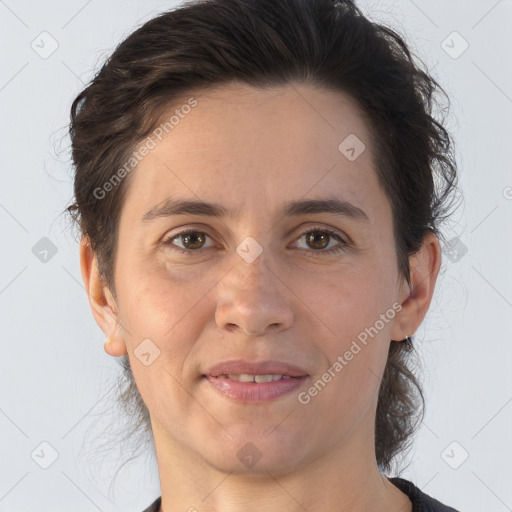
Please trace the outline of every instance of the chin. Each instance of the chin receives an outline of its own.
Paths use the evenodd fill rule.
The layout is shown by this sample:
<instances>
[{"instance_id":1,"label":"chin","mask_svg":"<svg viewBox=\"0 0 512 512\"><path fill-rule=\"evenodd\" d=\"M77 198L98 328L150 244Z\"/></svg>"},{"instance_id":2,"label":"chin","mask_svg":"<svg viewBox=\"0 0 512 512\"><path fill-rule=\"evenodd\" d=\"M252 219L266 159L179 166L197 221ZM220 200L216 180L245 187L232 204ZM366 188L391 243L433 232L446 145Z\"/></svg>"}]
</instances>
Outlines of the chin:
<instances>
[{"instance_id":1,"label":"chin","mask_svg":"<svg viewBox=\"0 0 512 512\"><path fill-rule=\"evenodd\" d=\"M233 428L229 429L230 436L225 432L221 439L217 438L209 440L202 436L204 446L200 447L199 451L210 465L223 472L237 474L261 474L268 477L268 472L275 476L296 471L299 466L303 463L306 455L304 442L300 440L293 441L293 436L283 431L272 431L275 427L253 431L244 424L242 433L242 425L239 430Z\"/></svg>"}]
</instances>

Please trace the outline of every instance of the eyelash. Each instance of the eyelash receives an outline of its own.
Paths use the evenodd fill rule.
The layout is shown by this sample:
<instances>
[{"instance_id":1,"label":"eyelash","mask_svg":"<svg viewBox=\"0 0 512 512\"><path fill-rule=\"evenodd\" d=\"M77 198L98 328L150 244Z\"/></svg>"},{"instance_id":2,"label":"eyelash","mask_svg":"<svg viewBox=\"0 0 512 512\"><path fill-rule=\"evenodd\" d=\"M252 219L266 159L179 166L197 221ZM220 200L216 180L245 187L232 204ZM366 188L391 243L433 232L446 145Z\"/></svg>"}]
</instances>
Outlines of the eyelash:
<instances>
[{"instance_id":1,"label":"eyelash","mask_svg":"<svg viewBox=\"0 0 512 512\"><path fill-rule=\"evenodd\" d=\"M316 250L314 249L299 249L299 251L306 252L310 252L316 255L316 253L321 254L326 254L330 255L344 251L349 247L349 243L342 239L338 233L332 230L325 228L317 228L313 227L303 232L297 237L297 240L310 233L321 233L326 234L340 242L338 245L333 248L325 250L321 249ZM182 235L201 233L211 238L208 234L197 229L187 229L174 234L162 242L165 245L170 247L174 251L191 256L193 253L201 251L202 248L196 249L184 249L174 246L171 242Z\"/></svg>"}]
</instances>

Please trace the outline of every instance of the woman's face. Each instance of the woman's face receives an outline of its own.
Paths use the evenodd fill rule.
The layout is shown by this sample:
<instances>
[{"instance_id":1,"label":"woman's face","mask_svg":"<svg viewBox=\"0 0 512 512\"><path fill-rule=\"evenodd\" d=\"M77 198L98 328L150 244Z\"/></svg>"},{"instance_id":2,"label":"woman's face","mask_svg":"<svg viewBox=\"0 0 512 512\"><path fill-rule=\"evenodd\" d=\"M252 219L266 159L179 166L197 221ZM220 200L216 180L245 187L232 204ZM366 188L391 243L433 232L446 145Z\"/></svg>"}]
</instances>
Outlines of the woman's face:
<instances>
[{"instance_id":1,"label":"woman's face","mask_svg":"<svg viewBox=\"0 0 512 512\"><path fill-rule=\"evenodd\" d=\"M398 276L390 203L378 182L367 128L348 96L297 85L266 89L229 85L194 96L197 106L180 110L179 122L144 156L133 173L120 218L115 278L119 327L113 335L123 339L140 394L149 409L157 448L196 456L225 471L248 471L253 464L262 471L285 472L322 457L372 447L378 389L391 340L407 336L399 311L409 292ZM242 360L250 364L274 360L293 367L305 377L278 383L234 383L211 376L211 368L221 363ZM207 206L174 210L189 201L216 204L217 215ZM287 370L263 368L255 373L284 374Z\"/></svg>"}]
</instances>

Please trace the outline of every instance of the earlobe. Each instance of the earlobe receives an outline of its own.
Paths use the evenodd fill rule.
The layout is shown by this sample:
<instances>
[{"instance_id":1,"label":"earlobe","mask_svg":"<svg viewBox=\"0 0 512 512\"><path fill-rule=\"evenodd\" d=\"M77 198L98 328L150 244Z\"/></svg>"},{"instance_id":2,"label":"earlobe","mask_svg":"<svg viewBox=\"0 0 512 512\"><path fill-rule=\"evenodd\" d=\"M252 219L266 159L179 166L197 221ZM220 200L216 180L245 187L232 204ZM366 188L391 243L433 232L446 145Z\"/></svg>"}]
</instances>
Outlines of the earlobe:
<instances>
[{"instance_id":1,"label":"earlobe","mask_svg":"<svg viewBox=\"0 0 512 512\"><path fill-rule=\"evenodd\" d=\"M427 313L432 299L438 274L440 269L441 259L441 252L438 238L434 233L430 232L425 235L423 245L418 252L410 258L410 286L404 283L408 290L406 297L401 304L402 308L396 316L396 320L393 326L392 335L392 339L397 340L401 340L411 335L416 332Z\"/></svg>"},{"instance_id":2,"label":"earlobe","mask_svg":"<svg viewBox=\"0 0 512 512\"><path fill-rule=\"evenodd\" d=\"M118 334L119 329L118 310L113 296L101 276L98 268L97 259L91 246L89 238L85 236L81 238L80 247L80 261L81 271L85 289L87 293L90 306L97 323L107 337L110 342L104 344L104 349L109 355L116 356L120 356L127 353L126 346L123 339Z\"/></svg>"},{"instance_id":3,"label":"earlobe","mask_svg":"<svg viewBox=\"0 0 512 512\"><path fill-rule=\"evenodd\" d=\"M114 337L110 338L106 337L104 344L104 349L107 354L114 357L118 357L127 354L126 345L122 339L118 337Z\"/></svg>"}]
</instances>

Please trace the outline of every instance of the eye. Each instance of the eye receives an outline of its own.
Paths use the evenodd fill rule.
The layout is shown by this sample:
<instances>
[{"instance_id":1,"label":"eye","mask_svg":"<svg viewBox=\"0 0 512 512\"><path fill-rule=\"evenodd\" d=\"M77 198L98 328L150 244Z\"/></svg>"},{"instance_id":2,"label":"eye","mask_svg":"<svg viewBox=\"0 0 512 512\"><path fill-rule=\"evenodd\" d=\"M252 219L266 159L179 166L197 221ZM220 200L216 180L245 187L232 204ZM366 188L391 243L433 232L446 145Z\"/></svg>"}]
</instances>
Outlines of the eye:
<instances>
[{"instance_id":1,"label":"eye","mask_svg":"<svg viewBox=\"0 0 512 512\"><path fill-rule=\"evenodd\" d=\"M173 246L172 249L183 253L188 253L192 251L204 248L206 239L210 237L205 233L200 231L194 230L185 230L175 234L166 240L163 241L163 244ZM175 247L173 241L178 240L182 243L182 247Z\"/></svg>"},{"instance_id":2,"label":"eye","mask_svg":"<svg viewBox=\"0 0 512 512\"><path fill-rule=\"evenodd\" d=\"M315 252L322 253L335 253L346 249L349 244L337 233L331 230L323 228L314 228L302 233L297 240L305 239L307 246L300 248L306 250L311 249ZM335 240L339 241L334 247L330 244Z\"/></svg>"},{"instance_id":3,"label":"eye","mask_svg":"<svg viewBox=\"0 0 512 512\"><path fill-rule=\"evenodd\" d=\"M306 247L297 247L301 250L305 250L311 253L328 254L336 253L346 249L349 245L337 232L323 228L311 228L307 231L304 231L296 240L304 239L307 245ZM211 248L214 244L210 236L203 232L198 230L188 229L174 234L162 242L172 250L189 255L202 249ZM332 246L332 241L337 241L338 243ZM210 239L210 244L206 245L207 239ZM176 244L181 242L181 246Z\"/></svg>"}]
</instances>

